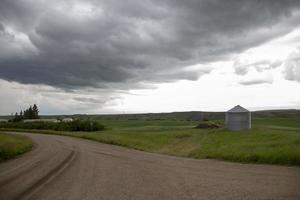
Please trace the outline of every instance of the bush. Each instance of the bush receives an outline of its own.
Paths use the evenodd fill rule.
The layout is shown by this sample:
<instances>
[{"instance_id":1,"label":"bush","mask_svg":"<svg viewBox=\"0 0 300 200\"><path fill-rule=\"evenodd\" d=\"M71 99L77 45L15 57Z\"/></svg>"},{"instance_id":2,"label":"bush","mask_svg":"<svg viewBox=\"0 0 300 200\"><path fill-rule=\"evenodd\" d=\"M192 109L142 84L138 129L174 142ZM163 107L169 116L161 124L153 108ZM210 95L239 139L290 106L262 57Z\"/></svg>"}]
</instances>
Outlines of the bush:
<instances>
[{"instance_id":1,"label":"bush","mask_svg":"<svg viewBox=\"0 0 300 200\"><path fill-rule=\"evenodd\" d=\"M208 121L203 121L199 123L195 128L205 129L209 129L220 128L221 126L222 125L216 122Z\"/></svg>"},{"instance_id":2,"label":"bush","mask_svg":"<svg viewBox=\"0 0 300 200\"><path fill-rule=\"evenodd\" d=\"M70 123L70 131L94 131L103 130L104 128L104 126L103 125L98 123L98 122L87 120L75 120L71 122Z\"/></svg>"},{"instance_id":3,"label":"bush","mask_svg":"<svg viewBox=\"0 0 300 200\"><path fill-rule=\"evenodd\" d=\"M61 122L57 123L51 122L26 122L28 123L20 122L14 122L2 123L0 124L0 128L7 128L28 129L48 130L63 131L97 131L104 130L104 126L101 124L97 122L89 120L75 120L71 122Z\"/></svg>"}]
</instances>

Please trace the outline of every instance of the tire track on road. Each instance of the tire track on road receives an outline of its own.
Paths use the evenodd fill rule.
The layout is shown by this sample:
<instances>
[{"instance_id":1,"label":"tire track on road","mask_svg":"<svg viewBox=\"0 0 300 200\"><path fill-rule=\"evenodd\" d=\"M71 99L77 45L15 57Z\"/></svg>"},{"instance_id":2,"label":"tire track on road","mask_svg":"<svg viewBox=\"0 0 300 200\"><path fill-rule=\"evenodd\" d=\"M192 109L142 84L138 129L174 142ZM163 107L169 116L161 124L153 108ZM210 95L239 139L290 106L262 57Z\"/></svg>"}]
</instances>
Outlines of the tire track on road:
<instances>
[{"instance_id":1,"label":"tire track on road","mask_svg":"<svg viewBox=\"0 0 300 200\"><path fill-rule=\"evenodd\" d=\"M61 163L51 170L44 176L30 186L24 191L18 194L15 198L16 199L29 199L35 194L39 191L46 185L50 183L53 179L62 173L70 166L72 162L74 162L78 155L78 152L74 151L71 151L71 152Z\"/></svg>"},{"instance_id":2,"label":"tire track on road","mask_svg":"<svg viewBox=\"0 0 300 200\"><path fill-rule=\"evenodd\" d=\"M38 168L44 161L41 160L30 164L29 164L28 168L21 171L15 174L10 177L8 177L8 178L1 181L0 182L0 189L6 185L7 185L14 181L18 179L20 179L24 176L26 176L28 172L32 171Z\"/></svg>"}]
</instances>

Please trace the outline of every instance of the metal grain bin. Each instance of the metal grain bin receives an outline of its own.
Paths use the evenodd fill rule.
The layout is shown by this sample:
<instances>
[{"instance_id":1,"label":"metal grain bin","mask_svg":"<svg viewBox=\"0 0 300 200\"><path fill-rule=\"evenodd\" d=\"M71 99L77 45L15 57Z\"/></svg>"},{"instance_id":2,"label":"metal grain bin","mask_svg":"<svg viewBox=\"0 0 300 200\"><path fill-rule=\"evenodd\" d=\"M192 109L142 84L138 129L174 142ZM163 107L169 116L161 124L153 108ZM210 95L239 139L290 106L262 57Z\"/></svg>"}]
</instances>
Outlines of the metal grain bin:
<instances>
[{"instance_id":1,"label":"metal grain bin","mask_svg":"<svg viewBox=\"0 0 300 200\"><path fill-rule=\"evenodd\" d=\"M251 127L251 112L244 108L239 105L238 105L233 108L227 111L226 114L225 120L226 128L233 131L237 131L243 129L250 129Z\"/></svg>"}]
</instances>

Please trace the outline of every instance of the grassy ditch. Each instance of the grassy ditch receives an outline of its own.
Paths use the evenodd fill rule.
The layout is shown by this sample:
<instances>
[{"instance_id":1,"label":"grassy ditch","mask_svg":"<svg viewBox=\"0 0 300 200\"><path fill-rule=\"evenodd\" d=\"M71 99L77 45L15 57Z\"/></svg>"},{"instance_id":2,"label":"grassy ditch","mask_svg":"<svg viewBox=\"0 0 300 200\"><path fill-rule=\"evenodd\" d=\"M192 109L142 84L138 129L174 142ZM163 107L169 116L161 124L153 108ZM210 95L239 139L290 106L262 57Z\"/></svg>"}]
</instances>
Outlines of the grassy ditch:
<instances>
[{"instance_id":1,"label":"grassy ditch","mask_svg":"<svg viewBox=\"0 0 300 200\"><path fill-rule=\"evenodd\" d=\"M32 141L28 138L25 136L12 134L0 133L0 162L5 160L10 159L20 154L24 153L28 151L32 148Z\"/></svg>"}]
</instances>

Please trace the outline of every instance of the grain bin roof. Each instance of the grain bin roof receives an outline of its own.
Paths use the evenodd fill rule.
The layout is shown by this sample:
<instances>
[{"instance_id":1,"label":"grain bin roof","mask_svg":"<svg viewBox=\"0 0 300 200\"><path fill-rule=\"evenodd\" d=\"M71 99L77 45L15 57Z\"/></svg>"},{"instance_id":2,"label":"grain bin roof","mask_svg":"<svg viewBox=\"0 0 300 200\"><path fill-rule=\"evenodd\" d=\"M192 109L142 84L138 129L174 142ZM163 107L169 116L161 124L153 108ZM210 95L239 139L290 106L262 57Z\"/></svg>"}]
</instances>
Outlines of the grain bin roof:
<instances>
[{"instance_id":1,"label":"grain bin roof","mask_svg":"<svg viewBox=\"0 0 300 200\"><path fill-rule=\"evenodd\" d=\"M244 108L239 105L238 105L233 108L227 111L227 112L234 113L249 112L248 110Z\"/></svg>"}]
</instances>

